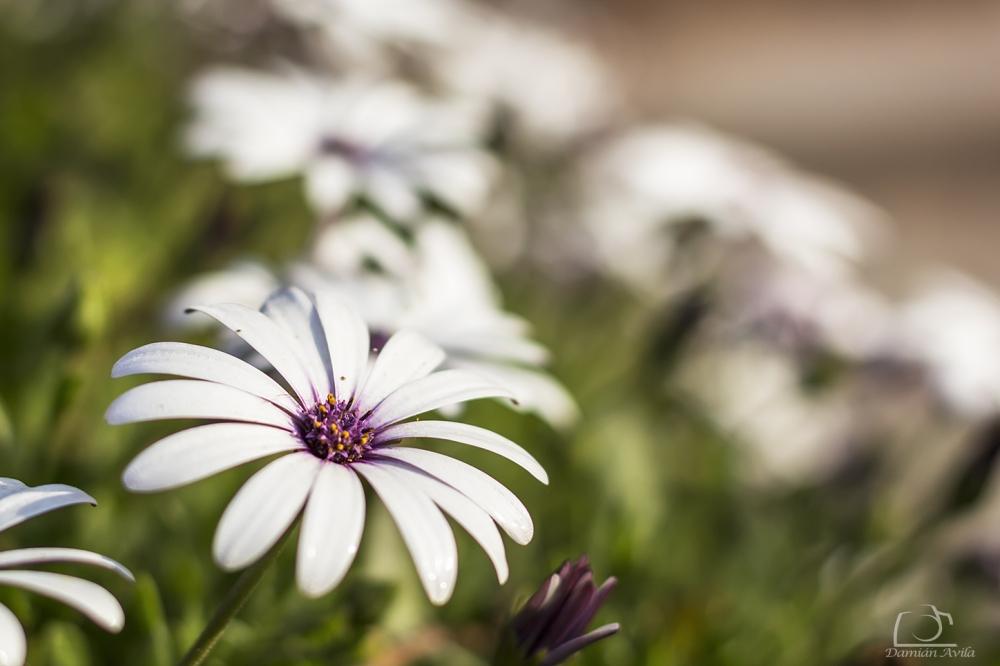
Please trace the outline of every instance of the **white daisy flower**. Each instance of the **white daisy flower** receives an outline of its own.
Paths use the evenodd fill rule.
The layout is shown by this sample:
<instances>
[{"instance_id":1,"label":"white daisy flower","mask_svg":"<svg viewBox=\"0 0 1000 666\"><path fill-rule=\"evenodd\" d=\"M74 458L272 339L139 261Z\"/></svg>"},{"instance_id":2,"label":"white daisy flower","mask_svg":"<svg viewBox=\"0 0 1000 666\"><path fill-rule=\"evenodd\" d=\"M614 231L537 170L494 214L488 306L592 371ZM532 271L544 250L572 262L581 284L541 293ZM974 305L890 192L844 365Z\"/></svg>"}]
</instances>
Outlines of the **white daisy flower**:
<instances>
[{"instance_id":1,"label":"white daisy flower","mask_svg":"<svg viewBox=\"0 0 1000 666\"><path fill-rule=\"evenodd\" d=\"M230 178L244 182L261 182L304 174L308 201L323 214L340 211L354 195L363 195L397 221L406 222L422 211L422 196L431 195L463 215L473 215L484 206L499 167L490 155L477 147L485 119L484 109L477 103L435 100L425 97L414 88L400 82L380 83L362 80L337 81L297 72L274 74L232 68L210 70L195 80L191 95L196 117L187 134L187 146L193 155L223 158Z\"/></svg>"},{"instance_id":2,"label":"white daisy flower","mask_svg":"<svg viewBox=\"0 0 1000 666\"><path fill-rule=\"evenodd\" d=\"M113 424L176 418L208 419L219 422L183 430L154 444L132 461L123 474L124 486L136 492L151 492L181 486L255 459L283 453L250 478L228 505L217 527L213 547L215 559L226 571L244 568L263 556L302 512L296 571L298 588L309 597L323 595L339 584L357 553L365 518L364 477L383 501L401 531L431 602L441 605L451 597L457 573L456 541L441 509L469 531L489 555L502 583L508 574L503 543L494 521L521 545L531 540L534 528L525 507L507 488L474 467L431 451L391 445L401 439L422 437L452 440L492 451L513 461L547 484L546 472L523 448L491 431L455 422L404 420L422 413L465 400L506 395L505 389L463 369L434 372L446 354L415 331L401 331L387 341L369 369L370 332L357 313L325 293L317 293L315 305L301 290L289 289L269 298L262 312L235 303L194 308L217 319L262 355L290 387L288 391L269 376L242 360L213 349L181 343L154 343L128 353L113 367L113 377L152 372L189 378L144 384L123 394L109 408L105 418Z\"/></svg>"},{"instance_id":3,"label":"white daisy flower","mask_svg":"<svg viewBox=\"0 0 1000 666\"><path fill-rule=\"evenodd\" d=\"M99 585L76 577L44 571L16 570L11 568L58 562L90 564L114 571L131 582L135 580L130 571L114 560L92 552L77 549L40 547L11 550L0 553L0 585L8 585L50 597L78 610L104 629L112 633L120 633L126 619L120 604L112 594ZM41 514L71 505L88 503L96 506L96 501L84 492L71 486L57 484L29 487L16 479L0 478L0 532ZM0 666L19 666L25 662L27 646L25 633L19 621L9 609L0 604Z\"/></svg>"},{"instance_id":4,"label":"white daisy flower","mask_svg":"<svg viewBox=\"0 0 1000 666\"><path fill-rule=\"evenodd\" d=\"M818 278L836 280L850 274L865 252L863 235L870 234L881 216L872 206L835 186L797 172L771 154L759 148L697 127L664 125L634 129L602 148L585 164L581 182L584 201L583 220L593 236L598 255L609 270L642 291L660 292L670 279L670 270L678 249L681 222L696 220L705 223L711 235L724 242L755 240L776 259Z\"/></svg>"}]
</instances>

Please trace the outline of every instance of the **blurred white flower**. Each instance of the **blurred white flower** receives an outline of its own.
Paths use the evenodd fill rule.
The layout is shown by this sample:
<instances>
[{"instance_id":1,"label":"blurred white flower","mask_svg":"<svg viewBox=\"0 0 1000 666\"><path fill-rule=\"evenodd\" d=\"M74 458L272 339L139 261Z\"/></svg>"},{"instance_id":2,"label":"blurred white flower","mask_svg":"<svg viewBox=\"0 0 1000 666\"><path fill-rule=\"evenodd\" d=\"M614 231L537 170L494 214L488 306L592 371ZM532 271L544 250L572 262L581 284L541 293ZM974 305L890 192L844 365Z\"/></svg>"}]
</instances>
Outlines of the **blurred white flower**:
<instances>
[{"instance_id":1,"label":"blurred white flower","mask_svg":"<svg viewBox=\"0 0 1000 666\"><path fill-rule=\"evenodd\" d=\"M869 232L880 215L873 207L833 185L796 172L774 156L761 149L699 127L663 125L634 129L605 146L586 162L582 172L583 220L593 236L597 254L609 270L644 292L660 293L669 288L670 272L683 228L679 223L696 221L706 225L710 235L722 241L755 240L777 260L821 279L839 279L849 274L864 253L862 235Z\"/></svg>"},{"instance_id":2,"label":"blurred white flower","mask_svg":"<svg viewBox=\"0 0 1000 666\"><path fill-rule=\"evenodd\" d=\"M253 460L283 453L250 478L229 504L217 527L213 549L217 562L228 571L246 567L267 553L302 511L296 571L298 587L307 596L319 596L333 589L346 573L358 549L365 518L365 499L359 476L365 478L386 505L407 544L428 597L437 605L449 600L458 574L455 538L441 510L447 512L477 540L493 561L499 580L505 582L508 572L503 542L494 520L518 543L526 544L534 534L531 519L523 505L509 490L475 467L430 451L391 445L400 439L424 437L451 440L488 450L510 459L547 484L545 470L520 446L490 431L460 423L404 420L443 406L472 399L508 395L504 389L478 375L461 370L433 371L445 358L444 352L417 333L402 330L387 341L369 366L370 332L356 312L327 293L317 293L315 302L295 288L272 295L261 312L235 303L197 307L219 321L262 355L290 387L290 391L248 363L217 350L181 343L154 343L130 352L116 363L111 375L164 374L190 378L152 382L127 391L110 406L105 417L112 424L179 418L221 421L184 430L154 444L129 464L122 478L127 488L141 493L178 487Z\"/></svg>"},{"instance_id":3,"label":"blurred white flower","mask_svg":"<svg viewBox=\"0 0 1000 666\"><path fill-rule=\"evenodd\" d=\"M530 338L530 327L523 319L504 311L488 270L460 229L444 221L425 220L414 229L413 248L371 215L356 215L323 228L312 245L311 262L292 265L288 278L291 283L310 292L328 291L359 312L378 342L405 328L418 331L447 352L446 366L473 371L490 378L513 393L517 403L501 402L523 412L535 413L558 429L571 427L579 419L579 409L566 388L543 369L549 358L548 350ZM170 299L165 317L168 322L184 321L187 328L203 327L211 321L198 313L184 314L194 306L225 302L259 308L276 288L279 280L264 266L241 264L231 269L197 278ZM239 347L228 340L222 347L241 356ZM264 366L251 356L253 364Z\"/></svg>"},{"instance_id":4,"label":"blurred white flower","mask_svg":"<svg viewBox=\"0 0 1000 666\"><path fill-rule=\"evenodd\" d=\"M798 367L789 356L752 345L743 345L690 356L680 374L680 385L698 400L723 427L734 435L738 444L744 444L747 464L743 469L749 480L759 483L775 482L793 484L821 481L846 461L852 450L852 415L845 396L835 391L812 395L803 391Z\"/></svg>"},{"instance_id":5,"label":"blurred white flower","mask_svg":"<svg viewBox=\"0 0 1000 666\"><path fill-rule=\"evenodd\" d=\"M490 100L511 116L514 131L523 137L525 146L553 148L603 127L608 123L620 101L607 70L597 56L582 44L543 28L513 21L497 14L484 13L467 19L465 29L456 33L450 46L439 53L435 67L441 80L452 89L463 94Z\"/></svg>"},{"instance_id":6,"label":"blurred white flower","mask_svg":"<svg viewBox=\"0 0 1000 666\"><path fill-rule=\"evenodd\" d=\"M481 104L467 101L431 99L401 82L376 83L357 79L338 81L294 71L283 75L231 68L210 70L194 81L191 97L196 116L187 133L187 145L192 155L223 158L230 177L241 182L261 182L303 174L308 201L321 213L338 213L355 195L363 195L399 223L411 220L423 210L422 196L431 195L463 215L473 215L483 207L499 168L492 157L476 146L484 129L485 113Z\"/></svg>"},{"instance_id":7,"label":"blurred white flower","mask_svg":"<svg viewBox=\"0 0 1000 666\"><path fill-rule=\"evenodd\" d=\"M969 277L955 273L942 273L928 278L917 294L901 305L899 317L898 342L894 352L926 366L931 381L938 394L947 406L963 415L977 418L997 413L1000 408L1000 295Z\"/></svg>"},{"instance_id":8,"label":"blurred white flower","mask_svg":"<svg viewBox=\"0 0 1000 666\"><path fill-rule=\"evenodd\" d=\"M824 349L854 361L870 360L885 353L893 338L894 311L885 297L855 279L823 280L793 266L771 263L749 273L745 270L726 284L730 310L723 316L729 315L738 332L765 338L790 351Z\"/></svg>"},{"instance_id":9,"label":"blurred white flower","mask_svg":"<svg viewBox=\"0 0 1000 666\"><path fill-rule=\"evenodd\" d=\"M425 221L416 229L413 248L407 261L400 258L405 248L379 240L386 231L384 225L368 217L358 217L327 228L316 243L312 266L302 264L292 269L292 282L313 291L328 290L355 306L375 333L383 338L405 328L418 331L446 351L448 367L462 368L486 376L511 391L517 399L516 409L536 413L557 428L570 427L579 417L577 405L564 387L541 368L548 362L548 350L530 339L528 322L501 309L499 295L488 271L461 229L442 221ZM342 267L356 265L359 245L362 253L385 271L381 274L343 273Z\"/></svg>"},{"instance_id":10,"label":"blurred white flower","mask_svg":"<svg viewBox=\"0 0 1000 666\"><path fill-rule=\"evenodd\" d=\"M471 9L468 4L459 0L271 0L273 6L285 18L301 26L317 28L324 37L324 45L338 61L356 71L385 71L392 66L390 51L397 50L405 52L417 49L441 48L450 43L466 24Z\"/></svg>"},{"instance_id":11,"label":"blurred white flower","mask_svg":"<svg viewBox=\"0 0 1000 666\"><path fill-rule=\"evenodd\" d=\"M52 598L76 609L107 631L118 634L124 626L125 617L121 606L112 594L96 583L66 575L42 571L16 570L11 568L57 562L80 563L93 565L114 571L131 582L135 579L126 568L110 558L79 549L42 547L18 549L0 552L0 585L12 586ZM84 492L70 486L59 484L30 487L14 479L0 477L0 532L41 514L67 506L88 503L96 506L96 501ZM16 617L7 607L0 605L0 664L7 666L21 666L25 662L27 646L24 630Z\"/></svg>"},{"instance_id":12,"label":"blurred white flower","mask_svg":"<svg viewBox=\"0 0 1000 666\"><path fill-rule=\"evenodd\" d=\"M376 72L383 75L398 71L401 54L427 68L438 84L465 96L490 101L512 117L515 132L530 146L555 147L606 125L620 101L609 72L597 56L583 44L555 32L512 19L484 5L462 0L271 0L280 14L300 25L319 29L324 47L339 64L353 71Z\"/></svg>"},{"instance_id":13,"label":"blurred white flower","mask_svg":"<svg viewBox=\"0 0 1000 666\"><path fill-rule=\"evenodd\" d=\"M186 312L191 305L208 304L222 302L233 302L259 308L269 295L280 288L280 283L270 270L258 263L250 260L244 260L235 263L225 269L202 275L179 290L168 301L164 309L163 319L168 329L187 330L202 328L211 321L207 316L191 316Z\"/></svg>"}]
</instances>

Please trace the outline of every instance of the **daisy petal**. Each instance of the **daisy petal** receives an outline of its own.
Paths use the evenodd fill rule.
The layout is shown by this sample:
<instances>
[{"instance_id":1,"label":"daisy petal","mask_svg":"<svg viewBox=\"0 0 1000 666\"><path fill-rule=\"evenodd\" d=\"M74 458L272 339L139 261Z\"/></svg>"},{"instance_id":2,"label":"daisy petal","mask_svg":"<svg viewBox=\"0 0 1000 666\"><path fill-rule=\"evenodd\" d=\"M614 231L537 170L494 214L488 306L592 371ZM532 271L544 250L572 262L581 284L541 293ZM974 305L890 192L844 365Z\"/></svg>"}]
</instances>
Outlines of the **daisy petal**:
<instances>
[{"instance_id":1,"label":"daisy petal","mask_svg":"<svg viewBox=\"0 0 1000 666\"><path fill-rule=\"evenodd\" d=\"M270 402L239 389L215 383L196 380L167 380L145 384L131 389L120 396L110 405L105 415L106 421L112 425L164 419L214 419L242 421L270 425L289 430L294 427L291 416Z\"/></svg>"},{"instance_id":2,"label":"daisy petal","mask_svg":"<svg viewBox=\"0 0 1000 666\"><path fill-rule=\"evenodd\" d=\"M489 515L473 501L450 486L408 465L400 464L398 468L401 474L405 475L408 482L416 484L422 490L442 509L454 518L481 546L493 562L500 584L505 583L509 575L509 570L502 538L494 522Z\"/></svg>"},{"instance_id":3,"label":"daisy petal","mask_svg":"<svg viewBox=\"0 0 1000 666\"><path fill-rule=\"evenodd\" d=\"M27 645L24 630L18 619L7 607L0 604L0 666L21 666L25 663Z\"/></svg>"},{"instance_id":4,"label":"daisy petal","mask_svg":"<svg viewBox=\"0 0 1000 666\"><path fill-rule=\"evenodd\" d=\"M322 159L314 162L305 172L304 184L309 201L322 213L334 213L342 208L357 185L357 180L353 170L346 161L335 157L326 156Z\"/></svg>"},{"instance_id":5,"label":"daisy petal","mask_svg":"<svg viewBox=\"0 0 1000 666\"><path fill-rule=\"evenodd\" d=\"M484 397L513 397L506 389L476 374L460 370L444 370L404 385L385 398L374 410L369 423L375 428L402 420L406 418L450 404Z\"/></svg>"},{"instance_id":6,"label":"daisy petal","mask_svg":"<svg viewBox=\"0 0 1000 666\"><path fill-rule=\"evenodd\" d=\"M527 509L510 490L482 471L456 459L430 451L404 447L384 447L377 449L379 455L405 462L443 481L470 498L489 514L514 541L522 545L527 544L533 536L533 525Z\"/></svg>"},{"instance_id":7,"label":"daisy petal","mask_svg":"<svg viewBox=\"0 0 1000 666\"><path fill-rule=\"evenodd\" d=\"M435 341L443 347L447 348L451 354L493 359L538 366L547 364L550 359L550 352L539 343L529 339L515 335L488 333L443 332L440 337L435 336Z\"/></svg>"},{"instance_id":8,"label":"daisy petal","mask_svg":"<svg viewBox=\"0 0 1000 666\"><path fill-rule=\"evenodd\" d=\"M378 436L376 443L406 438L430 438L454 441L489 451L505 457L519 465L543 483L548 484L547 473L533 456L516 443L489 430L466 424L443 421L415 421L392 425L381 431Z\"/></svg>"},{"instance_id":9,"label":"daisy petal","mask_svg":"<svg viewBox=\"0 0 1000 666\"><path fill-rule=\"evenodd\" d=\"M375 463L361 462L351 466L367 479L381 499L396 523L410 552L421 581L430 601L436 605L443 605L451 597L457 575L457 548L451 528L439 509L427 495L412 484L394 466Z\"/></svg>"},{"instance_id":10,"label":"daisy petal","mask_svg":"<svg viewBox=\"0 0 1000 666\"><path fill-rule=\"evenodd\" d=\"M454 366L479 374L510 390L515 395L517 411L535 413L555 428L563 430L570 428L579 421L580 411L574 399L563 385L547 373L507 364L478 361L468 361L463 359L454 361Z\"/></svg>"},{"instance_id":11,"label":"daisy petal","mask_svg":"<svg viewBox=\"0 0 1000 666\"><path fill-rule=\"evenodd\" d=\"M169 436L153 444L137 456L124 471L122 479L124 486L133 492L153 492L182 486L256 459L303 448L303 444L294 433L266 426L236 423L216 423L188 429Z\"/></svg>"},{"instance_id":12,"label":"daisy petal","mask_svg":"<svg viewBox=\"0 0 1000 666\"><path fill-rule=\"evenodd\" d=\"M402 175L384 168L368 169L365 185L365 193L376 206L397 222L404 223L414 218L419 211L420 205L420 199L413 187Z\"/></svg>"},{"instance_id":13,"label":"daisy petal","mask_svg":"<svg viewBox=\"0 0 1000 666\"><path fill-rule=\"evenodd\" d=\"M296 576L299 589L307 596L315 598L324 595L340 583L354 559L361 539L365 520L365 496L360 480L348 466L335 464L322 464L304 511L297 553Z\"/></svg>"},{"instance_id":14,"label":"daisy petal","mask_svg":"<svg viewBox=\"0 0 1000 666\"><path fill-rule=\"evenodd\" d=\"M324 329L331 363L336 397L346 401L355 395L368 361L370 345L369 332L367 326L355 310L342 303L333 293L325 290L320 290L315 294L317 310Z\"/></svg>"},{"instance_id":15,"label":"daisy petal","mask_svg":"<svg viewBox=\"0 0 1000 666\"><path fill-rule=\"evenodd\" d=\"M445 352L420 334L409 330L402 330L393 335L386 343L377 357L359 398L358 409L362 414L374 408L388 396L404 385L425 377L445 360Z\"/></svg>"},{"instance_id":16,"label":"daisy petal","mask_svg":"<svg viewBox=\"0 0 1000 666\"><path fill-rule=\"evenodd\" d=\"M104 629L112 633L119 633L124 626L125 616L120 604L110 592L93 582L70 576L50 572L32 571L0 571L0 585L9 585L49 597L78 610Z\"/></svg>"},{"instance_id":17,"label":"daisy petal","mask_svg":"<svg viewBox=\"0 0 1000 666\"><path fill-rule=\"evenodd\" d=\"M79 489L64 484L50 484L32 488L15 479L0 478L0 532L38 515L67 506L86 503L96 506L96 500Z\"/></svg>"},{"instance_id":18,"label":"daisy petal","mask_svg":"<svg viewBox=\"0 0 1000 666\"><path fill-rule=\"evenodd\" d=\"M304 362L303 366L309 376L310 382L318 396L326 396L330 391L330 378L328 371L330 364L322 327L312 303L307 295L298 288L292 287L271 295L263 305L261 311L285 332L289 341L295 344L297 353Z\"/></svg>"},{"instance_id":19,"label":"daisy petal","mask_svg":"<svg viewBox=\"0 0 1000 666\"><path fill-rule=\"evenodd\" d=\"M616 633L620 630L620 625L616 623L611 623L563 643L549 652L541 662L539 666L553 666L561 663L569 657L592 644Z\"/></svg>"},{"instance_id":20,"label":"daisy petal","mask_svg":"<svg viewBox=\"0 0 1000 666\"><path fill-rule=\"evenodd\" d=\"M319 459L308 453L292 453L268 464L245 483L230 502L220 520L214 537L213 550L216 560L224 570L231 571L246 567L261 557L274 545L296 517L305 502L321 464Z\"/></svg>"},{"instance_id":21,"label":"daisy petal","mask_svg":"<svg viewBox=\"0 0 1000 666\"><path fill-rule=\"evenodd\" d=\"M234 304L196 306L191 309L202 312L214 318L238 335L266 359L271 365L288 383L299 397L304 405L310 405L317 401L317 395L310 383L310 379L303 362L287 339L287 335L281 328L265 315L258 311L243 305Z\"/></svg>"},{"instance_id":22,"label":"daisy petal","mask_svg":"<svg viewBox=\"0 0 1000 666\"><path fill-rule=\"evenodd\" d=\"M111 377L116 378L138 374L165 374L209 381L241 389L289 410L297 410L297 404L284 388L264 373L246 362L229 354L207 347L175 342L161 342L146 345L130 352L121 358L112 368Z\"/></svg>"},{"instance_id":23,"label":"daisy petal","mask_svg":"<svg viewBox=\"0 0 1000 666\"><path fill-rule=\"evenodd\" d=\"M67 562L89 564L107 569L117 573L127 580L134 583L135 579L131 572L117 561L102 555L84 550L68 548L25 548L0 553L0 568L55 562Z\"/></svg>"}]
</instances>

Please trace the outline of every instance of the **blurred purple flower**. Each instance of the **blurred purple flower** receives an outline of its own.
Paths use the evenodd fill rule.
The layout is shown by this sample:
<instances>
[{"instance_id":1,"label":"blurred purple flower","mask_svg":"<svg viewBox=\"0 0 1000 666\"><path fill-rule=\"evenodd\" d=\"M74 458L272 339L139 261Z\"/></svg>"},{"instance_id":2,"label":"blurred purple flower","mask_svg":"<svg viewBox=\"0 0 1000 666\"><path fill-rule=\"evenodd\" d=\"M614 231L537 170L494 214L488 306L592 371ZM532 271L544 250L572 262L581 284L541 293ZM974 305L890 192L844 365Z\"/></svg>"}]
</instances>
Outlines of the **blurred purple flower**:
<instances>
[{"instance_id":1,"label":"blurred purple flower","mask_svg":"<svg viewBox=\"0 0 1000 666\"><path fill-rule=\"evenodd\" d=\"M548 666L558 664L592 644L619 631L620 626L616 623L604 625L588 633L584 631L616 584L616 578L611 577L598 587L594 584L594 574L585 555L574 561L566 561L543 584L509 623L494 662L498 666L530 663Z\"/></svg>"}]
</instances>

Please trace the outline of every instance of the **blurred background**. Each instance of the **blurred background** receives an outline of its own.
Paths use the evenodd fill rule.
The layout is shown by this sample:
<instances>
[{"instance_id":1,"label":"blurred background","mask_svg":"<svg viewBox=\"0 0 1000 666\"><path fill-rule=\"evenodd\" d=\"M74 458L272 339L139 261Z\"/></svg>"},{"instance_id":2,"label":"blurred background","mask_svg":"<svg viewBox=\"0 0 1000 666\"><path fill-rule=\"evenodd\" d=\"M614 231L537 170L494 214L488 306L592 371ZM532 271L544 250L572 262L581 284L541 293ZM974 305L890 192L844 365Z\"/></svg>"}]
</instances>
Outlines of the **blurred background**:
<instances>
[{"instance_id":1,"label":"blurred background","mask_svg":"<svg viewBox=\"0 0 1000 666\"><path fill-rule=\"evenodd\" d=\"M620 583L597 618L624 628L578 657L580 664L916 664L942 661L887 657L898 615L930 603L954 617L947 641L975 651L961 663L995 663L1000 656L1000 488L994 470L1000 450L1000 88L1000 2L671 2L564 0L463 3L511 34L510 53L551 43L490 89L509 52L464 73L436 58L474 59L441 35L415 37L406 27L450 4L420 3L400 29L343 9L349 36L371 29L378 56L317 19L313 9L353 3L213 0L0 0L0 473L30 484L70 483L97 497L100 507L69 509L0 534L2 547L53 545L89 548L116 558L138 574L135 588L100 577L123 602L128 619L123 635L107 636L67 608L17 591L0 590L29 633L29 662L36 665L171 664L194 639L234 579L213 565L209 548L219 514L251 470L245 467L167 494L131 496L118 483L122 469L143 447L178 428L172 423L110 428L103 411L131 382L108 377L114 360L139 345L169 339L219 345L216 331L171 328L170 309L202 279L250 259L286 283L291 262L314 261L322 237L357 210L316 210L298 172L254 179L239 176L227 149L192 146L190 126L214 119L193 84L219 65L275 74L306 71L335 80L353 73L403 80L432 96L480 94L496 107L477 147L496 165L489 201L476 211L444 210L493 276L504 309L524 318L552 355L548 369L580 407L577 420L477 403L457 418L495 430L526 447L550 473L548 488L490 454L434 445L490 472L522 498L535 520L536 538L526 548L507 542L512 579L500 588L485 555L458 529L461 565L455 598L441 609L427 603L392 521L373 501L358 562L337 591L308 601L293 588L293 554L287 551L213 655L214 664L488 664L498 627L562 560L589 553L598 580L614 575ZM386 217L378 204L360 195L350 206ZM388 225L409 243L420 222ZM929 637L934 626L917 619L909 631Z\"/></svg>"},{"instance_id":2,"label":"blurred background","mask_svg":"<svg viewBox=\"0 0 1000 666\"><path fill-rule=\"evenodd\" d=\"M806 168L840 179L888 211L893 219L892 241L879 259L879 283L898 292L902 268L937 262L959 265L995 286L1000 280L993 254L998 226L997 159L1000 83L993 74L1000 56L1000 6L990 1L966 0L946 4L930 2L757 3L721 2L510 3L519 10L570 29L594 45L614 70L641 118L693 118L773 147Z\"/></svg>"}]
</instances>

